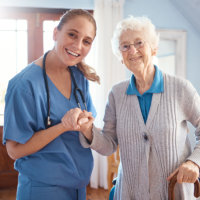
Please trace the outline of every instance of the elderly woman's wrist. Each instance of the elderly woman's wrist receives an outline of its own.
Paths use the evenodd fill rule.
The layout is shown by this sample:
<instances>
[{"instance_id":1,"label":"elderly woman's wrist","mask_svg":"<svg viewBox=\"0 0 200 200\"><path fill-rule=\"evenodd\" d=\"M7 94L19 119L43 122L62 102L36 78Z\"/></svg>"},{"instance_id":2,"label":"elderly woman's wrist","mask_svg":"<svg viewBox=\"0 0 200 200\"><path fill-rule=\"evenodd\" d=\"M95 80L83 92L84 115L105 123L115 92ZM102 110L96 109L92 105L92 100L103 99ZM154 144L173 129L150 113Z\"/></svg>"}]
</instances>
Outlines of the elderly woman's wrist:
<instances>
[{"instance_id":1,"label":"elderly woman's wrist","mask_svg":"<svg viewBox=\"0 0 200 200\"><path fill-rule=\"evenodd\" d=\"M83 132L84 135L88 143L91 144L91 143L93 139L93 132L92 134L93 123L88 129Z\"/></svg>"},{"instance_id":2,"label":"elderly woman's wrist","mask_svg":"<svg viewBox=\"0 0 200 200\"><path fill-rule=\"evenodd\" d=\"M200 166L198 164L191 160L189 160L185 161L195 165L196 166L200 169Z\"/></svg>"}]
</instances>

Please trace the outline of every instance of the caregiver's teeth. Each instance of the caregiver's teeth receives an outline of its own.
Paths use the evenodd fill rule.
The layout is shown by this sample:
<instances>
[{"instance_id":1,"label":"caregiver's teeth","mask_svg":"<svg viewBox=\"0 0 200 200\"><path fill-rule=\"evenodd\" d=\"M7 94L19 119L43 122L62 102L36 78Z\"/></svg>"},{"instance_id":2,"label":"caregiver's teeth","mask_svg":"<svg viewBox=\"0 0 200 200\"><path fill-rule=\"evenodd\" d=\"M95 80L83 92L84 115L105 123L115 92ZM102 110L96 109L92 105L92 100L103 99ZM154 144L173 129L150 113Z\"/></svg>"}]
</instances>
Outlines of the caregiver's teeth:
<instances>
[{"instance_id":1,"label":"caregiver's teeth","mask_svg":"<svg viewBox=\"0 0 200 200\"><path fill-rule=\"evenodd\" d=\"M74 56L78 57L80 55L68 50L68 54L69 53Z\"/></svg>"}]
</instances>

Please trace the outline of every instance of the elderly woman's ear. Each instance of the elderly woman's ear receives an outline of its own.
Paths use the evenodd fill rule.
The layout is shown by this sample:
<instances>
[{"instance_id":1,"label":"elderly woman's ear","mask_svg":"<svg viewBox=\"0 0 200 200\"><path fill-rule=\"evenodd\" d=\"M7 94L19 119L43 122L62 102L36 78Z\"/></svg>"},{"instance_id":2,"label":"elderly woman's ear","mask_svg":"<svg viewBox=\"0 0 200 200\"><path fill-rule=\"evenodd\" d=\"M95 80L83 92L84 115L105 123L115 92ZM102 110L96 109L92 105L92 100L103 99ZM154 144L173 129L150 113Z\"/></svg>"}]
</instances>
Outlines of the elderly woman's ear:
<instances>
[{"instance_id":1,"label":"elderly woman's ear","mask_svg":"<svg viewBox=\"0 0 200 200\"><path fill-rule=\"evenodd\" d=\"M152 56L156 56L158 50L157 46L156 48L152 49Z\"/></svg>"}]
</instances>

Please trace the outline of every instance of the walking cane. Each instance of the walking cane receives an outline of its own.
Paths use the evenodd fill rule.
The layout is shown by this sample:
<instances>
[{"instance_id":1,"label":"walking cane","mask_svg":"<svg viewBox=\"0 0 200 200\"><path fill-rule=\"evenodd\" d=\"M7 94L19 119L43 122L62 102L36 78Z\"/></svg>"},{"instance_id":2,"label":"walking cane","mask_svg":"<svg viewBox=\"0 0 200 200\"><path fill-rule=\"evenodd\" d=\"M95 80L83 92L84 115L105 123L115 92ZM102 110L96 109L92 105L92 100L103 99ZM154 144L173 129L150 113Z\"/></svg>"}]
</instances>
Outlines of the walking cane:
<instances>
[{"instance_id":1,"label":"walking cane","mask_svg":"<svg viewBox=\"0 0 200 200\"><path fill-rule=\"evenodd\" d=\"M177 181L177 177L178 171L171 179L169 184L168 191L168 200L175 200L174 191L174 187ZM196 180L196 182L194 184L194 195L196 198L200 196L200 184L198 180Z\"/></svg>"}]
</instances>

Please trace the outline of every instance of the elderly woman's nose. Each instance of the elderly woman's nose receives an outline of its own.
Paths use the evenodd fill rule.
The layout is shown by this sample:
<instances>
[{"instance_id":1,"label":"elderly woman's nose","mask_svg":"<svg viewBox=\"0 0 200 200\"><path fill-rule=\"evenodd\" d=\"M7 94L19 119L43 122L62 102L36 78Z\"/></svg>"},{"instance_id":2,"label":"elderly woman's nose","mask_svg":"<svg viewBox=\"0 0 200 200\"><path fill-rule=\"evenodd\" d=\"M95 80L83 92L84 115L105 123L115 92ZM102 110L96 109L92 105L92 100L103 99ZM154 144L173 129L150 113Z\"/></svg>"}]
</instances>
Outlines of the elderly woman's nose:
<instances>
[{"instance_id":1,"label":"elderly woman's nose","mask_svg":"<svg viewBox=\"0 0 200 200\"><path fill-rule=\"evenodd\" d=\"M135 54L137 52L137 48L135 48L134 44L131 44L129 49L129 53L130 52Z\"/></svg>"}]
</instances>

